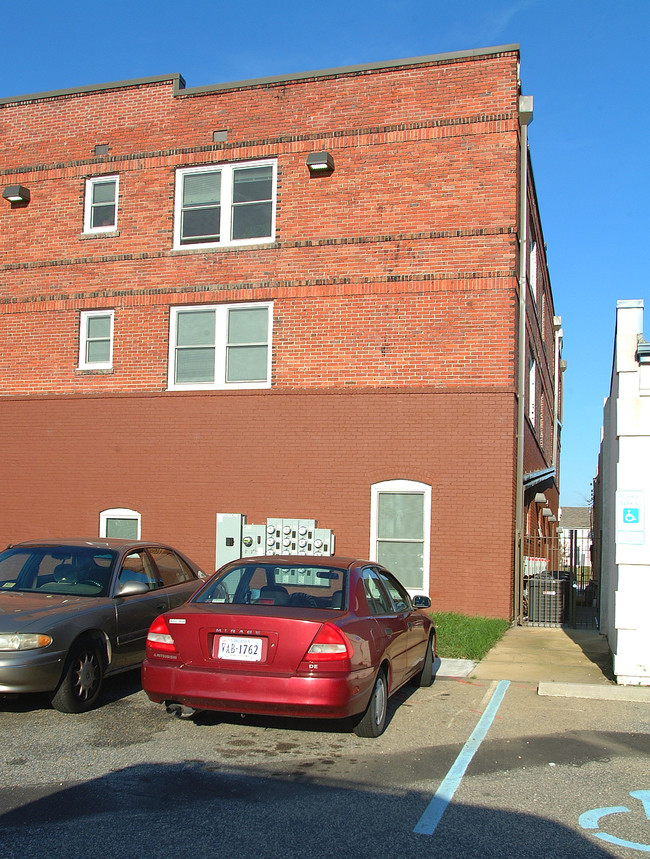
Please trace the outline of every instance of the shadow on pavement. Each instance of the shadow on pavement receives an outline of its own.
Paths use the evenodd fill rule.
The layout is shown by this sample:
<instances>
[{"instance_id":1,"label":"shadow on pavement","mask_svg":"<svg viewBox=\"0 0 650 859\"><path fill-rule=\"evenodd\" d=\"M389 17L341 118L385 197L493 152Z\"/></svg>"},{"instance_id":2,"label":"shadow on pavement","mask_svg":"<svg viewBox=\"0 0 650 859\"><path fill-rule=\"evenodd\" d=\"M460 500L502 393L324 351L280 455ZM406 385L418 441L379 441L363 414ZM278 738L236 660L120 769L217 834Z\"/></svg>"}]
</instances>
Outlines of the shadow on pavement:
<instances>
[{"instance_id":1,"label":"shadow on pavement","mask_svg":"<svg viewBox=\"0 0 650 859\"><path fill-rule=\"evenodd\" d=\"M544 856L598 859L611 856L594 839L564 825L533 815L451 803L433 835L417 835L412 831L432 797L414 790L378 788L357 782L343 782L301 774L280 774L260 767L230 768L217 762L190 761L185 764L135 765L83 783L49 789L32 787L11 792L12 807L0 816L3 855L29 857L48 855L85 859L91 852L101 852L102 859L141 856L183 856L237 859L285 859L289 857L411 857L434 856L438 859L514 856L535 859Z\"/></svg>"}]
</instances>

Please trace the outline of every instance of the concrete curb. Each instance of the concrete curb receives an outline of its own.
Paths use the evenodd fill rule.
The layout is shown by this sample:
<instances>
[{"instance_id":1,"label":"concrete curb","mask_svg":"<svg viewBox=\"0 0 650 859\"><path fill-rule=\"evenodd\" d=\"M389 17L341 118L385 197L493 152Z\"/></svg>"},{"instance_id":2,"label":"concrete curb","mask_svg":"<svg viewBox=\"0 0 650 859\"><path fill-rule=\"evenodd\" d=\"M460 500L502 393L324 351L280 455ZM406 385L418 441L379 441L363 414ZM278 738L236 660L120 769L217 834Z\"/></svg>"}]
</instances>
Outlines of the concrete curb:
<instances>
[{"instance_id":1,"label":"concrete curb","mask_svg":"<svg viewBox=\"0 0 650 859\"><path fill-rule=\"evenodd\" d=\"M639 702L650 702L650 687L609 685L553 682L539 682L538 687L538 694L544 696L568 697L618 701Z\"/></svg>"},{"instance_id":2,"label":"concrete curb","mask_svg":"<svg viewBox=\"0 0 650 859\"><path fill-rule=\"evenodd\" d=\"M465 677L469 676L477 665L474 661L462 659L443 659L436 657L433 668L434 676L445 677Z\"/></svg>"}]
</instances>

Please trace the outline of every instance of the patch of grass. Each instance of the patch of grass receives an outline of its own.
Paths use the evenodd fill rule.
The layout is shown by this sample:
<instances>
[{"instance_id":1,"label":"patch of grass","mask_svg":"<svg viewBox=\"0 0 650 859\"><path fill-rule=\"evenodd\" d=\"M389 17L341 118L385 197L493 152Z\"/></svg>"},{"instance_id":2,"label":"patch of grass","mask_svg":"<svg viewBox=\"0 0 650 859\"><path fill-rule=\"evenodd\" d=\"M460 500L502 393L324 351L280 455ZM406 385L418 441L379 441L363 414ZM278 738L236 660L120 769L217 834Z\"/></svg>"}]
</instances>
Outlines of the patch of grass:
<instances>
[{"instance_id":1,"label":"patch of grass","mask_svg":"<svg viewBox=\"0 0 650 859\"><path fill-rule=\"evenodd\" d=\"M510 621L505 619L468 616L451 612L436 612L431 614L435 624L437 639L437 655L443 658L459 658L480 661L483 657L502 636L510 626Z\"/></svg>"}]
</instances>

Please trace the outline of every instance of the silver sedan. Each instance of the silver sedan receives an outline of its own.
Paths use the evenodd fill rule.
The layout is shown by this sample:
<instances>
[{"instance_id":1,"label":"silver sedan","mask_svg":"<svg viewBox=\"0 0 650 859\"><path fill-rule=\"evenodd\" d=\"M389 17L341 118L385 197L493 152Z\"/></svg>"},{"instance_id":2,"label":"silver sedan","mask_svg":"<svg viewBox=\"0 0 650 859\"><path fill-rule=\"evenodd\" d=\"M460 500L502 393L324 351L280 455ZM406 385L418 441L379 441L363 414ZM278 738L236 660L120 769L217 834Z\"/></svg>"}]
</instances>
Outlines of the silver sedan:
<instances>
[{"instance_id":1,"label":"silver sedan","mask_svg":"<svg viewBox=\"0 0 650 859\"><path fill-rule=\"evenodd\" d=\"M160 614L185 603L206 577L196 564L175 549L160 543L114 539L91 539L62 541L32 541L13 545L0 554L0 695L41 692L49 693L54 707L62 712L77 713L94 708L100 699L104 677L139 666L144 657L146 636L151 622Z\"/></svg>"}]
</instances>

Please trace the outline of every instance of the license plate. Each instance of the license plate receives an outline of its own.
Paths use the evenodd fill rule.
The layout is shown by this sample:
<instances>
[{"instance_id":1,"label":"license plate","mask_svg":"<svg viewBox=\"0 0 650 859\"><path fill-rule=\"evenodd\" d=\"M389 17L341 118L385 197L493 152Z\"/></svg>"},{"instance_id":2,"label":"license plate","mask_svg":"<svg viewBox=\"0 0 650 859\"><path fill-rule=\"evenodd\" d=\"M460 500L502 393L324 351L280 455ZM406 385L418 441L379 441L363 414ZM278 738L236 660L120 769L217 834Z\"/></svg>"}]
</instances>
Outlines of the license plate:
<instances>
[{"instance_id":1,"label":"license plate","mask_svg":"<svg viewBox=\"0 0 650 859\"><path fill-rule=\"evenodd\" d=\"M262 639L250 637L220 636L218 645L217 654L218 659L228 660L258 662L262 660Z\"/></svg>"}]
</instances>

